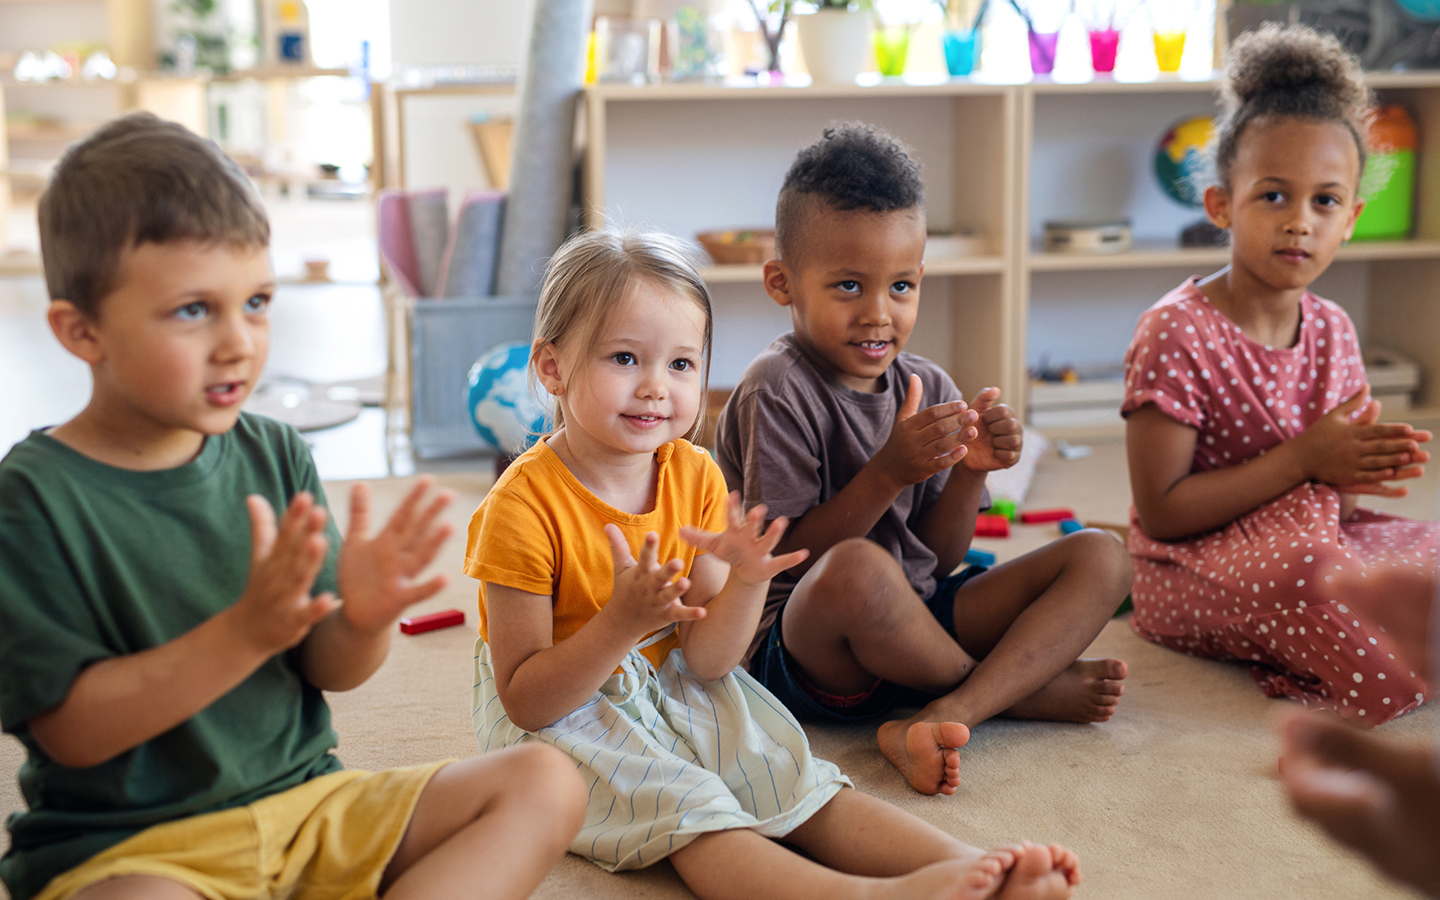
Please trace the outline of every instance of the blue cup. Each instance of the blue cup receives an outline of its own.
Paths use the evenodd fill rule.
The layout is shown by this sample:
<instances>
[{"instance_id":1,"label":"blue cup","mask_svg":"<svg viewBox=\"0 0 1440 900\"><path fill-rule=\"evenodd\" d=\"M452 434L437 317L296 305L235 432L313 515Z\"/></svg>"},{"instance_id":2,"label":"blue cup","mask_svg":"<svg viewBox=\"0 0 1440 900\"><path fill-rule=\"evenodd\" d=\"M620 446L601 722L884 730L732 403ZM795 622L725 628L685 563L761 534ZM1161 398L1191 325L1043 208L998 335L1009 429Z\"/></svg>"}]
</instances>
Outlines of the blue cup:
<instances>
[{"instance_id":1,"label":"blue cup","mask_svg":"<svg viewBox=\"0 0 1440 900\"><path fill-rule=\"evenodd\" d=\"M943 46L948 71L951 76L967 76L973 72L979 51L979 32L974 29L957 29L955 30L946 30L943 35Z\"/></svg>"}]
</instances>

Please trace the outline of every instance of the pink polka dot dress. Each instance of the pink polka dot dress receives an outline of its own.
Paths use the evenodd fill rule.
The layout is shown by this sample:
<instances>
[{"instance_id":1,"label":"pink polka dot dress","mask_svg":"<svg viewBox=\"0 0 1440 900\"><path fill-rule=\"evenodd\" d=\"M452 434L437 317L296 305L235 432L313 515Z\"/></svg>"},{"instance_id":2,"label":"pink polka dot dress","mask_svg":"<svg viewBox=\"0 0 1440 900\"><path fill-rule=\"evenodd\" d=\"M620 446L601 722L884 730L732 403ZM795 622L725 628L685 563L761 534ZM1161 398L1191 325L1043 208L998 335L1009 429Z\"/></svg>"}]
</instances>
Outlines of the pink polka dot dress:
<instances>
[{"instance_id":1,"label":"pink polka dot dress","mask_svg":"<svg viewBox=\"0 0 1440 900\"><path fill-rule=\"evenodd\" d=\"M1418 707L1428 697L1426 684L1376 640L1377 630L1322 588L1345 573L1363 578L1378 567L1436 566L1440 523L1414 521L1363 510L1341 523L1339 493L1326 484L1304 483L1222 528L1185 540L1161 543L1146 536L1132 507L1129 549L1135 564L1133 628L1149 641L1194 655L1247 662L1258 685L1268 696L1292 698L1309 707L1329 709L1362 726L1378 724ZM1192 473L1242 464L1296 435L1365 385L1365 374L1352 322L1339 306L1308 293L1302 297L1299 341L1291 348L1268 347L1251 340L1213 306L1190 279L1142 314L1125 361L1126 395L1122 415L1152 403L1172 418L1198 430Z\"/></svg>"}]
</instances>

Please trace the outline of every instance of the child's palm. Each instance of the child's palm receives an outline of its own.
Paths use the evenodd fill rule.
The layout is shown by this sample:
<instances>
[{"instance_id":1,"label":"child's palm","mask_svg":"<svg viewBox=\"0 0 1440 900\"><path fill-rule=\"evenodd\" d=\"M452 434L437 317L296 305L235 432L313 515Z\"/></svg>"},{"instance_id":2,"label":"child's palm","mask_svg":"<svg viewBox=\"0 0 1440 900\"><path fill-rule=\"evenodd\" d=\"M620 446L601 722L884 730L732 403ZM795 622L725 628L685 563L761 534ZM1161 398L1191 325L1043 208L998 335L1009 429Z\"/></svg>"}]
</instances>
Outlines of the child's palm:
<instances>
[{"instance_id":1,"label":"child's palm","mask_svg":"<svg viewBox=\"0 0 1440 900\"><path fill-rule=\"evenodd\" d=\"M604 529L610 541L614 566L614 586L610 602L605 607L610 614L623 617L626 627L637 638L675 622L703 618L706 613L703 607L688 607L680 599L690 586L690 580L679 575L685 566L681 560L673 559L662 566L658 561L658 536L654 531L647 534L637 562L621 530L613 524L607 524Z\"/></svg>"},{"instance_id":2,"label":"child's palm","mask_svg":"<svg viewBox=\"0 0 1440 900\"><path fill-rule=\"evenodd\" d=\"M413 580L431 563L451 531L449 524L437 524L438 515L454 500L449 492L439 494L422 513L418 508L432 481L425 477L413 488L385 525L373 538L368 536L370 525L370 502L368 486L358 483L352 492L350 525L337 567L337 575L346 617L358 631L375 631L387 627L408 607L438 593L448 581L442 574L420 583Z\"/></svg>"},{"instance_id":3,"label":"child's palm","mask_svg":"<svg viewBox=\"0 0 1440 900\"><path fill-rule=\"evenodd\" d=\"M765 505L757 505L747 514L743 513L739 492L732 492L727 501L727 529L720 533L710 532L691 526L682 526L681 533L687 541L729 565L732 572L745 583L760 584L768 581L781 572L803 561L808 555L808 550L802 549L776 558L771 555L783 535L787 522L784 517L777 518L768 528L764 527Z\"/></svg>"}]
</instances>

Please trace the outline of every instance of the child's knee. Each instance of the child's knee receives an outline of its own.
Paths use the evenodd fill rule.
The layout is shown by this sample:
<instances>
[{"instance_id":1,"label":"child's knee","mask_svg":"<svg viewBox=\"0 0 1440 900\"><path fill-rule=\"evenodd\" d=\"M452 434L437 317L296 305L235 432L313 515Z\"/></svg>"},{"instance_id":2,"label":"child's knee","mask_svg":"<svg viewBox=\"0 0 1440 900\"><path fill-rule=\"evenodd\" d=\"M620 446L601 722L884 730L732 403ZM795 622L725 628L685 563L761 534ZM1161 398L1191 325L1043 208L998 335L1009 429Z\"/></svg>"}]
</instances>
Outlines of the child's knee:
<instances>
[{"instance_id":1,"label":"child's knee","mask_svg":"<svg viewBox=\"0 0 1440 900\"><path fill-rule=\"evenodd\" d=\"M576 831L583 817L586 803L586 786L573 759L551 745L538 743L523 743L502 752L510 755L505 767L506 791L528 805L548 810L567 819L577 816Z\"/></svg>"},{"instance_id":2,"label":"child's knee","mask_svg":"<svg viewBox=\"0 0 1440 900\"><path fill-rule=\"evenodd\" d=\"M838 543L825 552L807 577L808 584L805 594L824 606L827 617L852 622L874 623L895 611L890 595L898 584L910 591L907 579L895 558L881 546L866 538L851 538Z\"/></svg>"},{"instance_id":3,"label":"child's knee","mask_svg":"<svg viewBox=\"0 0 1440 900\"><path fill-rule=\"evenodd\" d=\"M1110 586L1122 597L1130 592L1133 585L1133 562L1126 547L1107 532L1099 529L1087 528L1063 538L1073 547L1071 559L1079 562L1091 570L1100 583Z\"/></svg>"}]
</instances>

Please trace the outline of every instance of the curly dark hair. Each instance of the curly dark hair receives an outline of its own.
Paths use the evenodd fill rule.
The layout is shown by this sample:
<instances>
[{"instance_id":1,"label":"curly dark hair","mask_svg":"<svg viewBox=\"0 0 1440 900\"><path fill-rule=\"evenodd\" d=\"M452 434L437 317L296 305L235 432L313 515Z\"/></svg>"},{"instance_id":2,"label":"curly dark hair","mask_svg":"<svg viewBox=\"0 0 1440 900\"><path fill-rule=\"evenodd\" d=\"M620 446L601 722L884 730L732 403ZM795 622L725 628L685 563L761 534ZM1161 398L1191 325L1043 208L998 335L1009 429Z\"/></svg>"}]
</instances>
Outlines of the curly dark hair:
<instances>
[{"instance_id":1,"label":"curly dark hair","mask_svg":"<svg viewBox=\"0 0 1440 900\"><path fill-rule=\"evenodd\" d=\"M1229 186L1229 170L1235 158L1240 138L1248 126L1265 118L1290 117L1341 124L1349 131L1355 142L1362 172L1367 158L1365 131L1374 101L1359 64L1332 34L1322 34L1305 25L1280 26L1270 23L1238 37L1230 47L1221 92L1222 114L1217 118L1213 149L1214 172L1223 188Z\"/></svg>"},{"instance_id":2,"label":"curly dark hair","mask_svg":"<svg viewBox=\"0 0 1440 900\"><path fill-rule=\"evenodd\" d=\"M923 187L920 164L911 149L881 128L860 122L841 122L826 128L818 141L801 150L788 171L779 194L776 212L776 245L779 258L794 260L805 218L817 202L841 211L860 210L879 212L923 209Z\"/></svg>"}]
</instances>

